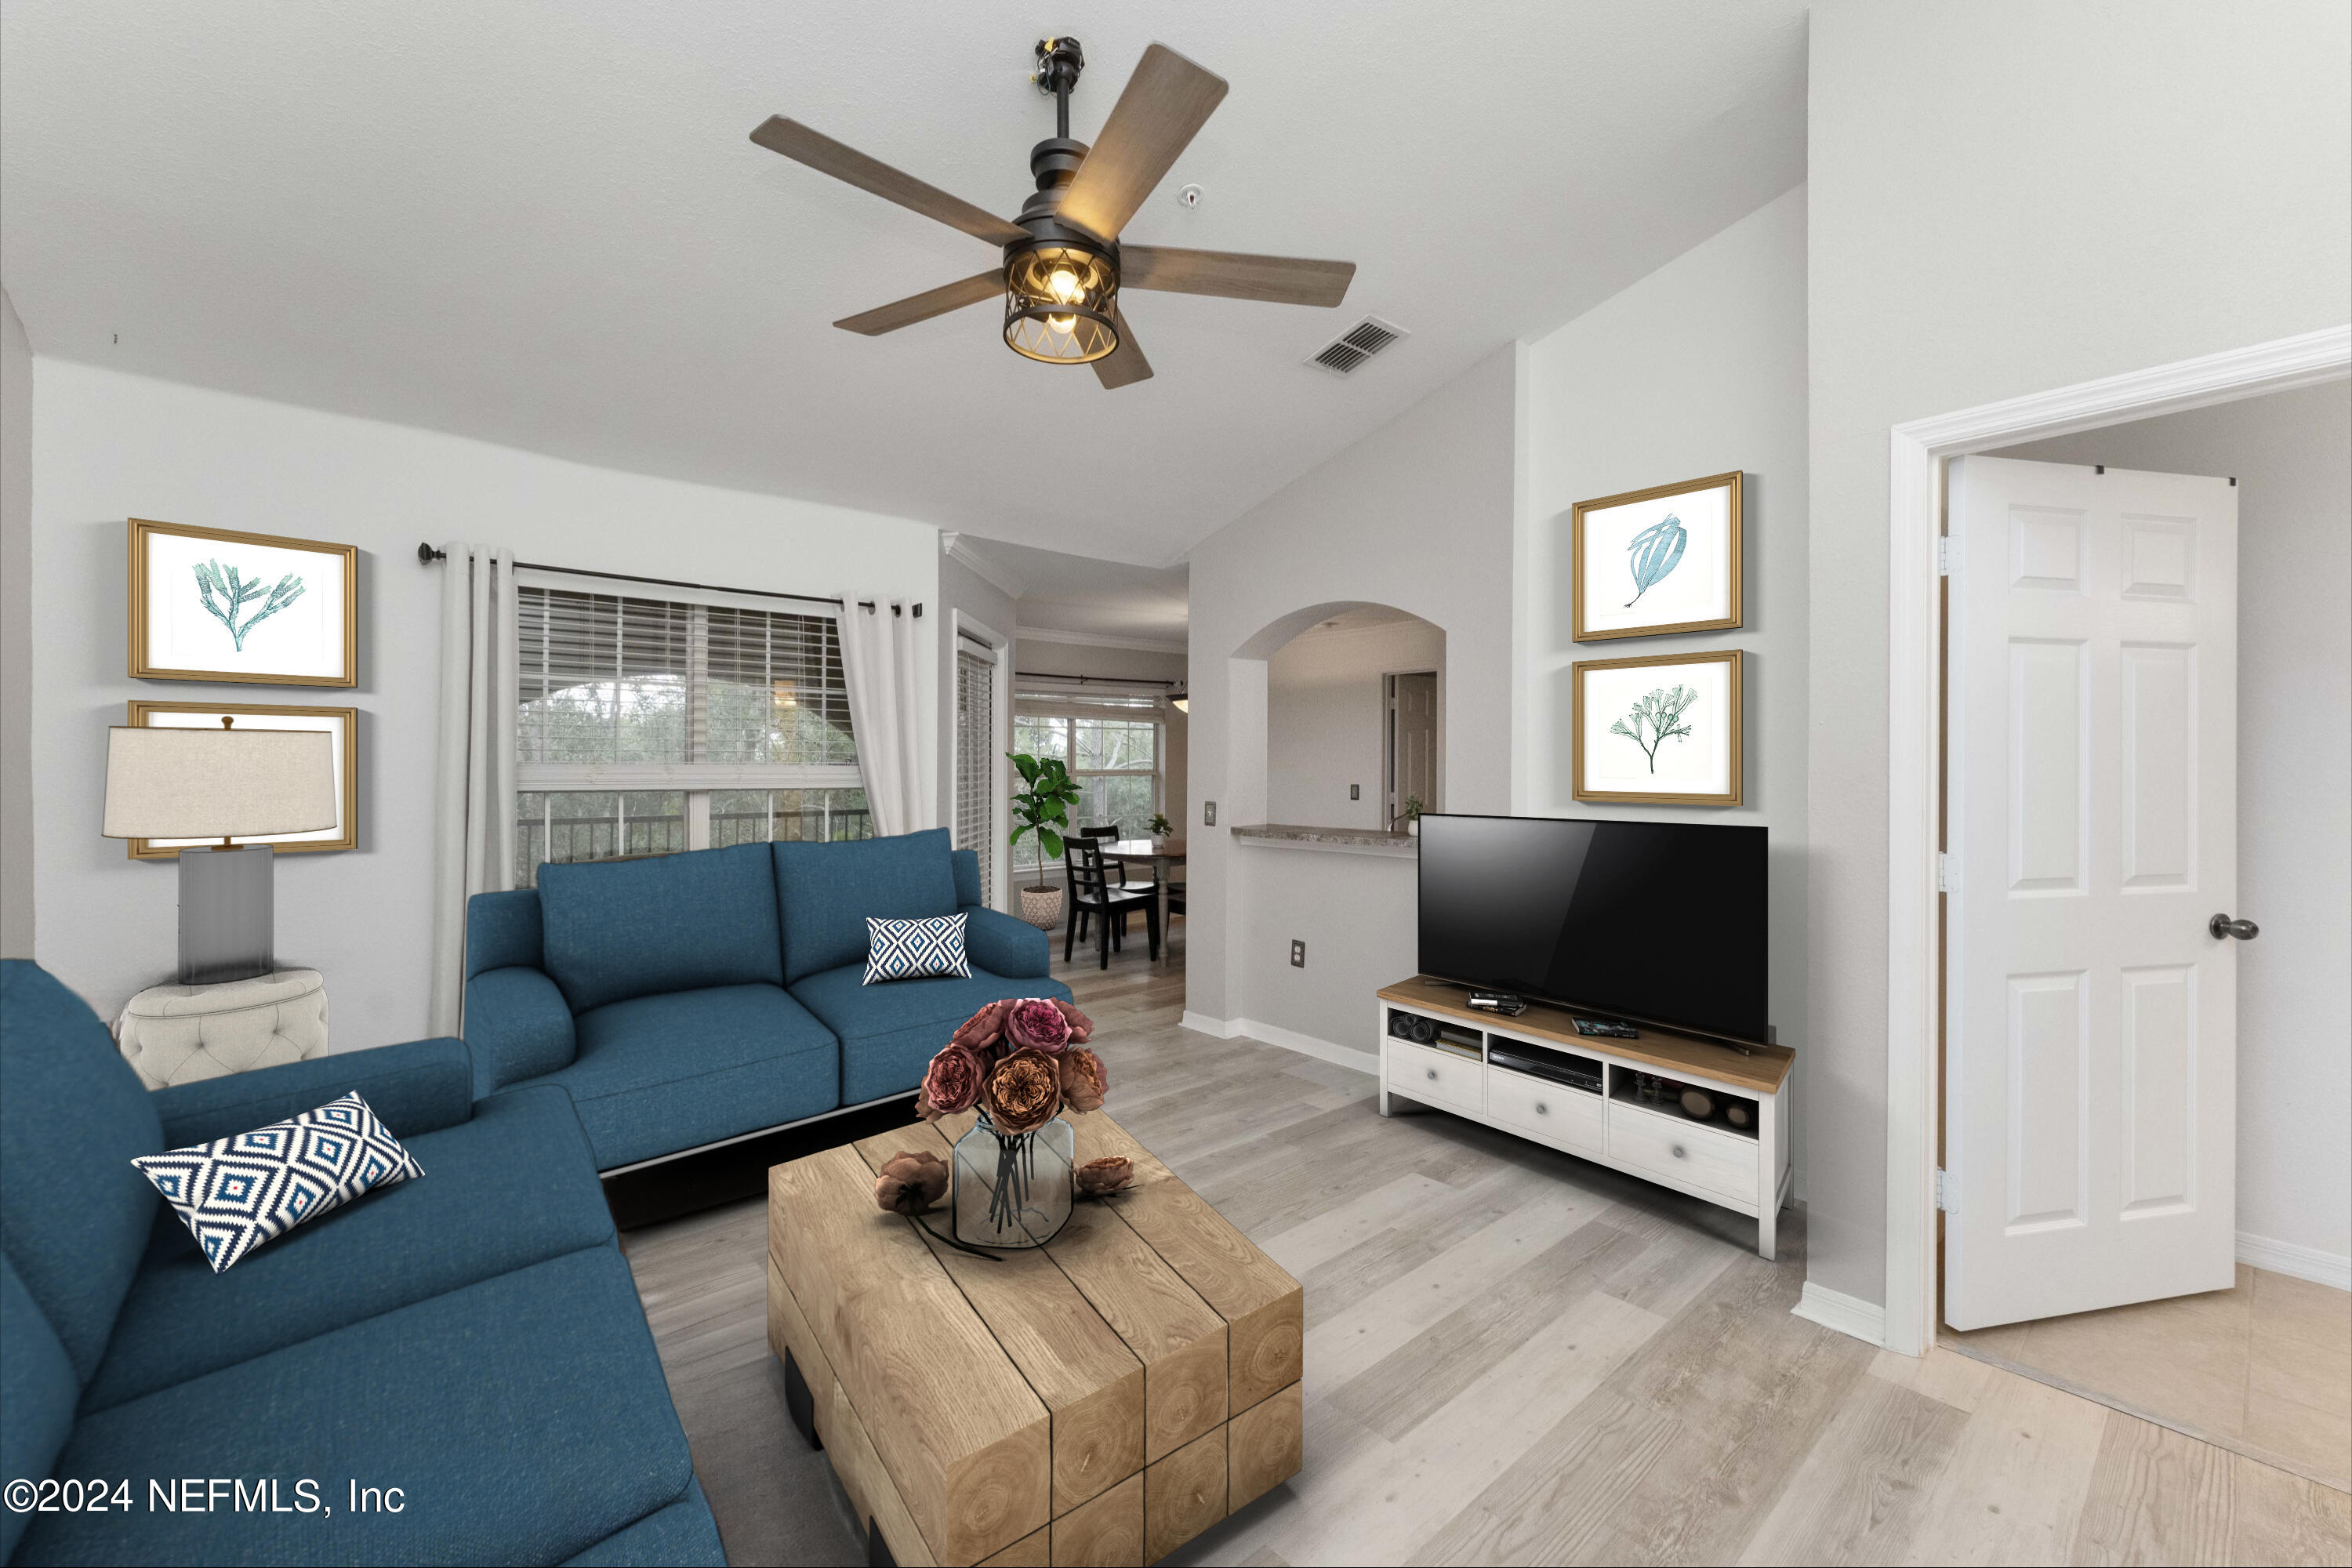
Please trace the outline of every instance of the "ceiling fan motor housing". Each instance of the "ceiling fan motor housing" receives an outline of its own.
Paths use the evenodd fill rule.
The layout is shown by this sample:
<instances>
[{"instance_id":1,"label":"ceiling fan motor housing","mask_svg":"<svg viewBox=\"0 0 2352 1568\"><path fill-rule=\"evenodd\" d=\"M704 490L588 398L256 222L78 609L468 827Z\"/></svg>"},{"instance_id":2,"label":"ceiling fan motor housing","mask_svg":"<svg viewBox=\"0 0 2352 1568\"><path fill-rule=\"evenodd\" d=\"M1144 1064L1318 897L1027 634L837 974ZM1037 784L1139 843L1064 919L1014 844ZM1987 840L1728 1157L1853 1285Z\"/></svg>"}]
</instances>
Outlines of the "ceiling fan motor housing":
<instances>
[{"instance_id":1,"label":"ceiling fan motor housing","mask_svg":"<svg viewBox=\"0 0 2352 1568\"><path fill-rule=\"evenodd\" d=\"M1038 186L1015 222L1029 237L1004 246L1006 292L1004 342L1018 353L1046 363L1088 363L1114 353L1120 342L1116 310L1119 276L1118 242L1104 243L1057 219L1060 197L1087 154L1087 145L1060 135L1036 143L1029 161Z\"/></svg>"}]
</instances>

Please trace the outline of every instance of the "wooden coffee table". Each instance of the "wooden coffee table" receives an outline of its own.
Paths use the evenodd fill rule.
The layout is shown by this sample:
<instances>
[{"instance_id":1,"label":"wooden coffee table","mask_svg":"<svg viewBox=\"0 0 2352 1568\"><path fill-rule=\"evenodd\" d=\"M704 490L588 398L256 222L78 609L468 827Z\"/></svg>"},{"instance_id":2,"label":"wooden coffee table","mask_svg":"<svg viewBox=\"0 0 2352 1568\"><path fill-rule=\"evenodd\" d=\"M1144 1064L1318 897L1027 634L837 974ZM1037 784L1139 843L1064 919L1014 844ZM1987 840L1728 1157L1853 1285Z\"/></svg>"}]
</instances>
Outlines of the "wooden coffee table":
<instances>
[{"instance_id":1,"label":"wooden coffee table","mask_svg":"<svg viewBox=\"0 0 2352 1568\"><path fill-rule=\"evenodd\" d=\"M908 1564L1150 1563L1301 1468L1301 1287L1102 1111L1073 1117L1079 1162L1119 1153L1136 1163L1135 1184L1109 1201L1081 1199L1055 1242L992 1261L951 1248L874 1205L875 1170L898 1151L927 1149L945 1158L970 1114L868 1139L770 1169L769 1334L802 1433L822 1447L868 1530L872 1562ZM952 1225L945 1203L928 1218L943 1232Z\"/></svg>"}]
</instances>

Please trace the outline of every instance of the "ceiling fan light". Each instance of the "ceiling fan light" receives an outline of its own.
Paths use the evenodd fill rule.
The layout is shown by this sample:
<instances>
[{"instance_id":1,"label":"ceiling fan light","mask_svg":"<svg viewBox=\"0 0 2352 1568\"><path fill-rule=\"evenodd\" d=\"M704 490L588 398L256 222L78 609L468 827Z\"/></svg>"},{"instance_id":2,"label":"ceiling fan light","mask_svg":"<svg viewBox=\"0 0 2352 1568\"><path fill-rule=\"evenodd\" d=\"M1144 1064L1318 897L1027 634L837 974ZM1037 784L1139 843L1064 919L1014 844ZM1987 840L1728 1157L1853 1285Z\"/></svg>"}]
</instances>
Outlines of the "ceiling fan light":
<instances>
[{"instance_id":1,"label":"ceiling fan light","mask_svg":"<svg viewBox=\"0 0 2352 1568\"><path fill-rule=\"evenodd\" d=\"M1087 364L1114 353L1120 342L1115 312L1118 281L1116 263L1107 251L1074 243L1051 240L1012 248L1005 268L1004 342L1017 353L1044 363Z\"/></svg>"}]
</instances>

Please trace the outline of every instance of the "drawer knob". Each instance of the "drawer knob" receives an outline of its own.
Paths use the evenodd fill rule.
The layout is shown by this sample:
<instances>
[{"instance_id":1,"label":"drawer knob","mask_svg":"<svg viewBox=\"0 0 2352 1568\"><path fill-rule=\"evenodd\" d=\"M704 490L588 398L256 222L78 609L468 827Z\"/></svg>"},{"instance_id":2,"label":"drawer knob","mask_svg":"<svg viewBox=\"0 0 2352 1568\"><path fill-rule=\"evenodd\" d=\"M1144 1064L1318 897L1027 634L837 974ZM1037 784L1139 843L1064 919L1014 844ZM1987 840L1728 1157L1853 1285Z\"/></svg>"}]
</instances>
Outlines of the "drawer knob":
<instances>
[{"instance_id":1,"label":"drawer knob","mask_svg":"<svg viewBox=\"0 0 2352 1568\"><path fill-rule=\"evenodd\" d=\"M1439 1075L1436 1069L1433 1068L1426 1069L1426 1076L1431 1080L1436 1080Z\"/></svg>"},{"instance_id":2,"label":"drawer knob","mask_svg":"<svg viewBox=\"0 0 2352 1568\"><path fill-rule=\"evenodd\" d=\"M1672 1155L1679 1160L1686 1157L1686 1152L1684 1146L1680 1144L1672 1145Z\"/></svg>"},{"instance_id":3,"label":"drawer knob","mask_svg":"<svg viewBox=\"0 0 2352 1568\"><path fill-rule=\"evenodd\" d=\"M1538 1115L1548 1114L1548 1105L1543 1102L1537 1102L1534 1107L1535 1112Z\"/></svg>"}]
</instances>

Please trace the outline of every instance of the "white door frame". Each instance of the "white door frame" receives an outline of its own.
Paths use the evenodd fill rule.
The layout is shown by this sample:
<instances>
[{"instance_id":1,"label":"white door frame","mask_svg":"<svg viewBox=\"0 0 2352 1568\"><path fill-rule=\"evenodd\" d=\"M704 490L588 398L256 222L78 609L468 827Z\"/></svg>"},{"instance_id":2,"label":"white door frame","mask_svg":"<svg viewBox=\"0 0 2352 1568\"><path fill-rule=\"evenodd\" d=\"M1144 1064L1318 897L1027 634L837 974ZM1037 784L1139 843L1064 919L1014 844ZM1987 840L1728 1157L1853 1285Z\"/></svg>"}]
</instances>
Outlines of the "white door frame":
<instances>
[{"instance_id":1,"label":"white door frame","mask_svg":"<svg viewBox=\"0 0 2352 1568\"><path fill-rule=\"evenodd\" d=\"M1941 1086L1937 1072L1938 948L1936 874L1938 785L1943 764L1937 672L1943 635L1937 554L1944 458L2352 376L2352 326L2342 326L1906 423L1890 428L1887 1056L1887 1187L1884 1344L1915 1357L1934 1343L1937 1322L1934 1185L1935 1143Z\"/></svg>"}]
</instances>

